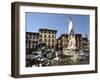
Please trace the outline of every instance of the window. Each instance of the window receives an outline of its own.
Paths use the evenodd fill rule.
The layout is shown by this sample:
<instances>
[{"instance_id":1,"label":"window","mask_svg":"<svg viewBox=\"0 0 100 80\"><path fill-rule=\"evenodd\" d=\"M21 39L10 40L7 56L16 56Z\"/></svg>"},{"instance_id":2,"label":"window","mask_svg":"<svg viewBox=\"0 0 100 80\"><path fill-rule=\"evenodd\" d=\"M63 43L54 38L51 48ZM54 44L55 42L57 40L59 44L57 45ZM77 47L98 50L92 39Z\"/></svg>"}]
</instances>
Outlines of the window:
<instances>
[{"instance_id":1,"label":"window","mask_svg":"<svg viewBox=\"0 0 100 80\"><path fill-rule=\"evenodd\" d=\"M50 42L50 39L48 39L48 42Z\"/></svg>"},{"instance_id":2,"label":"window","mask_svg":"<svg viewBox=\"0 0 100 80\"><path fill-rule=\"evenodd\" d=\"M46 37L46 35L43 36Z\"/></svg>"},{"instance_id":3,"label":"window","mask_svg":"<svg viewBox=\"0 0 100 80\"><path fill-rule=\"evenodd\" d=\"M54 35L52 35L52 38L54 38Z\"/></svg>"},{"instance_id":4,"label":"window","mask_svg":"<svg viewBox=\"0 0 100 80\"><path fill-rule=\"evenodd\" d=\"M35 36L33 36L33 39L35 39Z\"/></svg>"},{"instance_id":5,"label":"window","mask_svg":"<svg viewBox=\"0 0 100 80\"><path fill-rule=\"evenodd\" d=\"M31 40L31 35L30 38Z\"/></svg>"},{"instance_id":6,"label":"window","mask_svg":"<svg viewBox=\"0 0 100 80\"><path fill-rule=\"evenodd\" d=\"M42 37L42 35L39 36Z\"/></svg>"},{"instance_id":7,"label":"window","mask_svg":"<svg viewBox=\"0 0 100 80\"><path fill-rule=\"evenodd\" d=\"M50 34L49 37L50 39Z\"/></svg>"},{"instance_id":8,"label":"window","mask_svg":"<svg viewBox=\"0 0 100 80\"><path fill-rule=\"evenodd\" d=\"M47 42L47 39L44 39L45 42Z\"/></svg>"},{"instance_id":9,"label":"window","mask_svg":"<svg viewBox=\"0 0 100 80\"><path fill-rule=\"evenodd\" d=\"M54 39L52 39L52 42L54 42Z\"/></svg>"},{"instance_id":10,"label":"window","mask_svg":"<svg viewBox=\"0 0 100 80\"><path fill-rule=\"evenodd\" d=\"M34 48L36 46L33 45L32 47Z\"/></svg>"},{"instance_id":11,"label":"window","mask_svg":"<svg viewBox=\"0 0 100 80\"><path fill-rule=\"evenodd\" d=\"M35 43L35 41L32 41L32 43Z\"/></svg>"},{"instance_id":12,"label":"window","mask_svg":"<svg viewBox=\"0 0 100 80\"><path fill-rule=\"evenodd\" d=\"M36 39L38 39L38 36L36 36Z\"/></svg>"},{"instance_id":13,"label":"window","mask_svg":"<svg viewBox=\"0 0 100 80\"><path fill-rule=\"evenodd\" d=\"M39 40L42 41L42 39Z\"/></svg>"}]
</instances>

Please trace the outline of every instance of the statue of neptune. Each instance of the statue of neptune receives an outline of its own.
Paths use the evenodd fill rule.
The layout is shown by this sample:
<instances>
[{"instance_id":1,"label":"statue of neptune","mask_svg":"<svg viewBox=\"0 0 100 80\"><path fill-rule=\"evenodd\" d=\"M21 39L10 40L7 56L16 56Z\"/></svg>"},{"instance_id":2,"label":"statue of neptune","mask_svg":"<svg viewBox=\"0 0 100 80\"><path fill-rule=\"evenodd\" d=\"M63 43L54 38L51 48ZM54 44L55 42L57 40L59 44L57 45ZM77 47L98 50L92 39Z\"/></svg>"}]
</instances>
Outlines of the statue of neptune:
<instances>
[{"instance_id":1,"label":"statue of neptune","mask_svg":"<svg viewBox=\"0 0 100 80\"><path fill-rule=\"evenodd\" d=\"M68 22L68 32L69 34L74 33L74 32L73 25L74 27L71 17L69 17Z\"/></svg>"}]
</instances>

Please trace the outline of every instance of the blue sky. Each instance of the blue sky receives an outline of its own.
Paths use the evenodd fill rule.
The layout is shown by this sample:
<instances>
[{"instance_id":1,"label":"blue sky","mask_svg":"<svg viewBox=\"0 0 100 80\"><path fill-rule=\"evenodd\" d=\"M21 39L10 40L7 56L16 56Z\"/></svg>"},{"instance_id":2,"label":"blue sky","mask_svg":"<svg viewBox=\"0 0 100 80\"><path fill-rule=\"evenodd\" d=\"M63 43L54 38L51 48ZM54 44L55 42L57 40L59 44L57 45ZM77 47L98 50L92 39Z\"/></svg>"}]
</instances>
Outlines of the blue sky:
<instances>
[{"instance_id":1,"label":"blue sky","mask_svg":"<svg viewBox=\"0 0 100 80\"><path fill-rule=\"evenodd\" d=\"M67 14L56 14L42 13L27 12L26 13L25 17L26 25L26 32L38 32L39 28L47 28L57 30L57 35L56 33L57 37L58 38L61 34L66 33L68 33L68 18L70 15L74 24L75 33L78 33L83 35L83 36L87 35L89 39L89 15L81 15Z\"/></svg>"}]
</instances>

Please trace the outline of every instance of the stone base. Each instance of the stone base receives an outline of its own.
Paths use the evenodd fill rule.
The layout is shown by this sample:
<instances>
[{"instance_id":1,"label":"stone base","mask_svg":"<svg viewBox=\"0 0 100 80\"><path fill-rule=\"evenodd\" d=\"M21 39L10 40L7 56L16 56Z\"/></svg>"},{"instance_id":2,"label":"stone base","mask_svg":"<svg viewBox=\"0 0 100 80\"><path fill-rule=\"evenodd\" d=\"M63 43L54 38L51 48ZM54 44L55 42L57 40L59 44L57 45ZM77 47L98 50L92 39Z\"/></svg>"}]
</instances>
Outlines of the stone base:
<instances>
[{"instance_id":1,"label":"stone base","mask_svg":"<svg viewBox=\"0 0 100 80\"><path fill-rule=\"evenodd\" d=\"M70 58L73 62L77 62L78 60L83 59L85 55L83 51L79 50L79 51L76 49L65 49L64 51L64 55L71 56Z\"/></svg>"}]
</instances>

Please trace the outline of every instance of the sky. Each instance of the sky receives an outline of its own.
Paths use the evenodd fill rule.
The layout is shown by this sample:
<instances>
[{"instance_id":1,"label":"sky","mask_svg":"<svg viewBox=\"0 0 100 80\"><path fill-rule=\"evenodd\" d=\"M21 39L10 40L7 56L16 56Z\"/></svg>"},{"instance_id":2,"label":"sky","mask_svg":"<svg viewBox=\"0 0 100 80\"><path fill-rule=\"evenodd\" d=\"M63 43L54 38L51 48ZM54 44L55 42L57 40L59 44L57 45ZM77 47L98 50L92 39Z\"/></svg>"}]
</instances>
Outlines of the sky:
<instances>
[{"instance_id":1,"label":"sky","mask_svg":"<svg viewBox=\"0 0 100 80\"><path fill-rule=\"evenodd\" d=\"M87 34L88 38L89 38L89 21L90 23L89 19L89 15L82 15L68 14L58 14L44 13L27 12L25 14L26 32L39 32L40 27L41 28L45 28L57 30L56 38L57 36L57 38L60 37L61 33L62 34L68 33L68 20L69 16L70 16L73 22L74 26L75 33L80 34L82 34L84 38Z\"/></svg>"}]
</instances>

